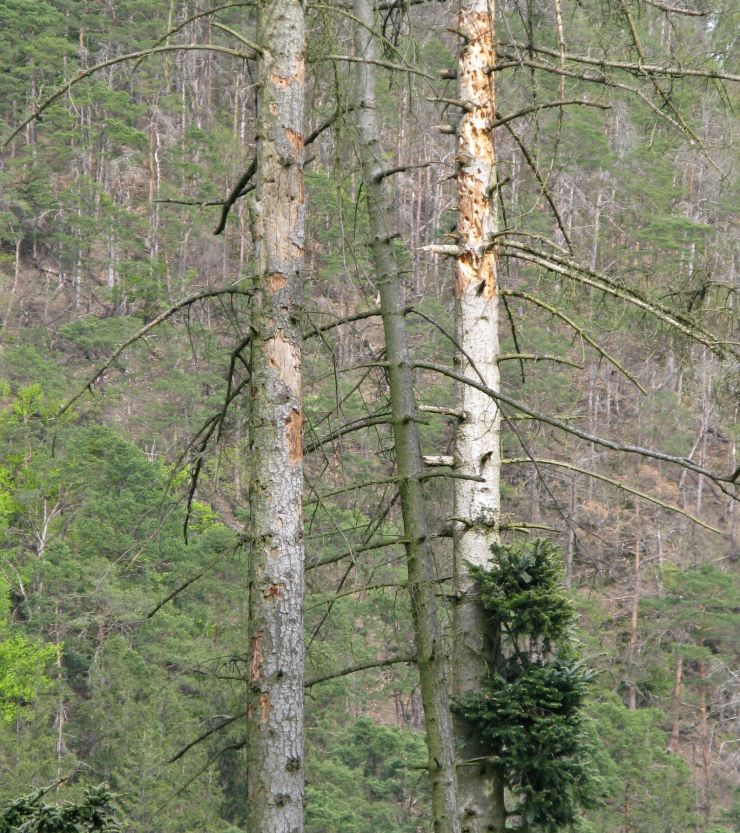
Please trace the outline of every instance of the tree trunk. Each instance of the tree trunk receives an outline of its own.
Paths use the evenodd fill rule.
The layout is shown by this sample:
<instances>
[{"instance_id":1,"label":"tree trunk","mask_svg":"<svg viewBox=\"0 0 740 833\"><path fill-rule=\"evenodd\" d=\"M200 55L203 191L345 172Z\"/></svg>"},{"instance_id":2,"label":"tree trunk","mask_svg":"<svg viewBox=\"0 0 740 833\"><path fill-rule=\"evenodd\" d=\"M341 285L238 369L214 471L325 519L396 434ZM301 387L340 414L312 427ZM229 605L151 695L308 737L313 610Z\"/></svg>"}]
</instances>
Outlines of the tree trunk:
<instances>
[{"instance_id":1,"label":"tree trunk","mask_svg":"<svg viewBox=\"0 0 740 833\"><path fill-rule=\"evenodd\" d=\"M406 545L408 577L426 731L435 833L459 833L457 805L454 740L435 590L437 576L428 525L422 481L422 462L414 388L413 364L409 353L399 266L393 248L395 225L388 179L381 174L386 164L380 141L375 90L375 65L380 57L371 0L353 0L355 53L366 62L356 64L357 94L356 119L371 239L371 248L385 337L395 450Z\"/></svg>"},{"instance_id":2,"label":"tree trunk","mask_svg":"<svg viewBox=\"0 0 740 833\"><path fill-rule=\"evenodd\" d=\"M707 690L706 667L704 659L700 658L698 662L699 669L700 691L699 718L699 734L701 741L702 761L705 779L703 808L704 812L705 822L709 824L712 812L712 779L711 756L711 737L708 724L707 703L706 694Z\"/></svg>"},{"instance_id":3,"label":"tree trunk","mask_svg":"<svg viewBox=\"0 0 740 833\"><path fill-rule=\"evenodd\" d=\"M639 504L636 504L635 514L636 536L635 540L634 561L633 591L631 604L630 621L630 631L627 656L628 690L628 708L634 711L637 707L636 658L638 638L639 608L641 593L641 522L639 510ZM638 483L639 481L639 467L638 469Z\"/></svg>"},{"instance_id":4,"label":"tree trunk","mask_svg":"<svg viewBox=\"0 0 740 833\"><path fill-rule=\"evenodd\" d=\"M680 710L682 685L683 657L680 653L677 653L674 680L673 705L672 703L673 719L672 728L669 743L669 751L675 754L678 753L680 737Z\"/></svg>"},{"instance_id":5,"label":"tree trunk","mask_svg":"<svg viewBox=\"0 0 740 833\"><path fill-rule=\"evenodd\" d=\"M255 197L251 205L252 235L255 242L257 283L251 325L251 479L249 493L251 520L251 546L249 572L248 761L248 833L300 833L303 829L303 691L304 687L302 477L301 335L300 330L304 234L303 117L305 66L304 14L301 0L262 0L259 5L258 39L262 47L257 122L257 165Z\"/></svg>"},{"instance_id":6,"label":"tree trunk","mask_svg":"<svg viewBox=\"0 0 740 833\"><path fill-rule=\"evenodd\" d=\"M494 116L493 68L495 59L492 0L461 0L458 29L463 38L458 70L459 99L465 104L457 135L458 234L460 251L457 260L456 285L456 335L459 347L456 359L458 372L480 380L493 390L499 390L498 356L499 352L497 267L493 243L497 225L495 206L496 170L491 126ZM461 699L479 691L493 651L486 618L469 573L469 564L484 566L491 560L491 545L497 541L500 506L500 413L494 401L476 389L458 384L456 393L457 409L464 414L455 434L455 473L481 479L455 479L455 505L454 562L458 601L454 623L455 693ZM469 733L463 720L457 721L459 754L458 781L462 829L465 833L502 832L506 823L501 774L477 738Z\"/></svg>"}]
</instances>

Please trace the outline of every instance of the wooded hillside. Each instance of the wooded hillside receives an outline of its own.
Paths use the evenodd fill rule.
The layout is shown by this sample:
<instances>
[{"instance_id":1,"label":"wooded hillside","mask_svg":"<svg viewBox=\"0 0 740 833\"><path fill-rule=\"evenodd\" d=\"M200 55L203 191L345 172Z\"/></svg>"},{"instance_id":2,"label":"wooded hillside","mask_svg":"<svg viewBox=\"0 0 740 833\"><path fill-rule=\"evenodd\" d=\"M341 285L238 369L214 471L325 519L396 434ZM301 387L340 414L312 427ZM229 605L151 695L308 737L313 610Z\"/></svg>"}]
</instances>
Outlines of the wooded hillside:
<instances>
[{"instance_id":1,"label":"wooded hillside","mask_svg":"<svg viewBox=\"0 0 740 833\"><path fill-rule=\"evenodd\" d=\"M203 3L199 0L0 0L0 522L0 805L47 786L44 802L79 801L91 786L110 784L121 829L138 833L266 833L253 796L273 780L260 771L280 724L298 732L291 789L305 790L305 830L314 833L488 829L439 826L444 799L466 805L485 778L501 792L506 829L629 833L740 832L738 456L737 188L734 126L738 9L728 0L502 3L442 0ZM506 759L556 756L518 741L568 724L526 722L568 710L517 699L536 669L572 690L584 774L574 819L537 809L534 771ZM539 573L559 619L520 625L515 593L535 592ZM489 564L516 563L520 578L497 591L480 569ZM438 758L430 713L456 734ZM286 676L294 693L278 706L266 682ZM287 574L275 567L278 552L293 559ZM545 588L533 607L551 611ZM478 629L475 647L459 636Z\"/></svg>"}]
</instances>

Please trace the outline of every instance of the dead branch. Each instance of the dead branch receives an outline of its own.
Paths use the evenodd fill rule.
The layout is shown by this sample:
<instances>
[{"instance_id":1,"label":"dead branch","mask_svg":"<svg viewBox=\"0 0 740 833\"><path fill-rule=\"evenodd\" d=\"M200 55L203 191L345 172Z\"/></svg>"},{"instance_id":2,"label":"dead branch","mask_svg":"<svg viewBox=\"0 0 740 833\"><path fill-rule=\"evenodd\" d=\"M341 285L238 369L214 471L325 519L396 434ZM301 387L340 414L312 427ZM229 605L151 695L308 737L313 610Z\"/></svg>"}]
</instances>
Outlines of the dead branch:
<instances>
[{"instance_id":1,"label":"dead branch","mask_svg":"<svg viewBox=\"0 0 740 833\"><path fill-rule=\"evenodd\" d=\"M253 291L234 287L217 290L206 290L191 296L181 301L167 309L116 348L94 374L76 394L62 405L56 415L58 420L68 409L88 391L92 392L92 388L105 372L127 348L137 341L143 338L149 332L180 311L202 300L227 295L238 295L251 296Z\"/></svg>"},{"instance_id":2,"label":"dead branch","mask_svg":"<svg viewBox=\"0 0 740 833\"><path fill-rule=\"evenodd\" d=\"M733 483L733 475L723 476L708 470L687 459L643 447L625 444L592 434L536 411L524 404L500 392L495 391L479 381L463 375L448 367L427 362L415 362L416 367L436 372L460 383L470 385L485 393L497 402L508 406L535 419L586 441L617 452L630 453L680 466L701 475L717 483Z\"/></svg>"},{"instance_id":3,"label":"dead branch","mask_svg":"<svg viewBox=\"0 0 740 833\"><path fill-rule=\"evenodd\" d=\"M360 671L384 667L395 664L404 664L413 663L417 660L415 653L407 653L385 658L366 661L361 661L352 665L326 673L318 674L306 678L305 687L309 688L315 685L355 673Z\"/></svg>"},{"instance_id":4,"label":"dead branch","mask_svg":"<svg viewBox=\"0 0 740 833\"><path fill-rule=\"evenodd\" d=\"M518 464L535 462L539 465L548 465L562 468L582 474L609 484L621 490L673 512L680 514L698 525L710 531L722 535L722 531L708 524L692 514L674 505L653 496L640 491L622 482L596 472L588 470L567 462L553 459L530 458L516 458L502 459L502 465L509 464Z\"/></svg>"}]
</instances>

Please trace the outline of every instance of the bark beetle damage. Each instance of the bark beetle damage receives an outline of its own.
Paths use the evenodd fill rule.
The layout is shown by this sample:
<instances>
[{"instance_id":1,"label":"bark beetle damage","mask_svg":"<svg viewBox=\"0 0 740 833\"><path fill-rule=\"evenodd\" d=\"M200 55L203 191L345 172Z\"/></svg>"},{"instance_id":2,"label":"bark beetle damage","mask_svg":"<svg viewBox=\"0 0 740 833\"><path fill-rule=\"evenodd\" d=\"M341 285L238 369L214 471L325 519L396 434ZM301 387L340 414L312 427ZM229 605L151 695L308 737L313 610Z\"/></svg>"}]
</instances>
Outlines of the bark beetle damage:
<instances>
[{"instance_id":1,"label":"bark beetle damage","mask_svg":"<svg viewBox=\"0 0 740 833\"><path fill-rule=\"evenodd\" d=\"M283 585L276 583L274 583L269 585L263 593L264 598L274 600L279 599L282 595Z\"/></svg>"},{"instance_id":2,"label":"bark beetle damage","mask_svg":"<svg viewBox=\"0 0 740 833\"><path fill-rule=\"evenodd\" d=\"M280 378L292 393L300 396L300 353L297 347L286 339L282 330L278 330L276 336L266 341L265 347L270 365L278 371Z\"/></svg>"},{"instance_id":3,"label":"bark beetle damage","mask_svg":"<svg viewBox=\"0 0 740 833\"><path fill-rule=\"evenodd\" d=\"M261 696L260 700L261 708L261 715L260 719L263 724L268 722L270 710L270 700L268 692L264 692Z\"/></svg>"},{"instance_id":4,"label":"bark beetle damage","mask_svg":"<svg viewBox=\"0 0 740 833\"><path fill-rule=\"evenodd\" d=\"M283 89L289 86L294 79L294 76L289 75L285 76L275 69L270 76L270 84L276 88Z\"/></svg>"},{"instance_id":5,"label":"bark beetle damage","mask_svg":"<svg viewBox=\"0 0 740 833\"><path fill-rule=\"evenodd\" d=\"M281 272L273 272L268 277L268 290L270 294L273 294L287 285L287 278Z\"/></svg>"},{"instance_id":6,"label":"bark beetle damage","mask_svg":"<svg viewBox=\"0 0 740 833\"><path fill-rule=\"evenodd\" d=\"M250 650L249 671L250 679L254 682L258 681L261 676L262 666L264 658L262 651L263 632L259 631L253 636Z\"/></svg>"},{"instance_id":7,"label":"bark beetle damage","mask_svg":"<svg viewBox=\"0 0 740 833\"><path fill-rule=\"evenodd\" d=\"M294 466L300 462L303 458L302 439L303 416L299 410L293 408L286 424L286 442L288 450L289 462Z\"/></svg>"},{"instance_id":8,"label":"bark beetle damage","mask_svg":"<svg viewBox=\"0 0 740 833\"><path fill-rule=\"evenodd\" d=\"M492 77L488 69L495 63L490 14L486 11L468 12L462 11L460 19L460 30L466 32L469 38L461 59L460 98L472 104L472 109L464 114L460 124L458 143L458 189L459 221L458 230L464 251L460 255L457 262L456 293L459 298L472 287L483 286L483 296L493 298L496 288L496 257L494 251L488 248L489 236L495 229L495 217L488 195L495 167L493 140L491 128L495 110Z\"/></svg>"},{"instance_id":9,"label":"bark beetle damage","mask_svg":"<svg viewBox=\"0 0 740 833\"><path fill-rule=\"evenodd\" d=\"M284 75L276 69L271 73L270 82L273 86L283 89L287 87L294 82L302 87L305 82L305 58L302 54L296 57L294 72Z\"/></svg>"},{"instance_id":10,"label":"bark beetle damage","mask_svg":"<svg viewBox=\"0 0 740 833\"><path fill-rule=\"evenodd\" d=\"M304 137L301 133L290 128L286 128L285 131L287 141L296 154L297 156L304 147Z\"/></svg>"}]
</instances>

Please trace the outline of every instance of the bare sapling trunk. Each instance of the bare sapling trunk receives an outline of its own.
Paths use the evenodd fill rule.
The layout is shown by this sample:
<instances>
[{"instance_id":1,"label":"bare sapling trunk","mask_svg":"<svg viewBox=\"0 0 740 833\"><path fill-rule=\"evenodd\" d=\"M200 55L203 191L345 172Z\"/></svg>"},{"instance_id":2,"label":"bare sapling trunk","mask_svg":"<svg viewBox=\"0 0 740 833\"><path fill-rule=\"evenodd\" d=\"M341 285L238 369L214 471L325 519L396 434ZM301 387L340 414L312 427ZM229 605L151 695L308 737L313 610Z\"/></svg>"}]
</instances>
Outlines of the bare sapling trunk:
<instances>
[{"instance_id":1,"label":"bare sapling trunk","mask_svg":"<svg viewBox=\"0 0 740 833\"><path fill-rule=\"evenodd\" d=\"M628 689L628 708L632 710L637 709L637 686L636 682L637 672L636 661L637 657L639 614L639 609L641 594L641 524L638 503L635 513L636 535L635 541L634 562L633 591L630 612L630 630L627 654L627 672L629 676Z\"/></svg>"},{"instance_id":2,"label":"bare sapling trunk","mask_svg":"<svg viewBox=\"0 0 740 833\"><path fill-rule=\"evenodd\" d=\"M408 580L415 634L417 660L426 728L435 833L459 833L456 791L454 739L435 589L437 576L428 525L422 479L422 458L418 433L412 359L409 354L400 271L393 248L395 225L388 178L382 174L387 167L380 142L375 91L375 62L380 58L371 0L353 0L356 55L364 60L356 68L357 98L356 121L371 239L372 257L379 294L387 357L394 441L406 545Z\"/></svg>"},{"instance_id":3,"label":"bare sapling trunk","mask_svg":"<svg viewBox=\"0 0 740 833\"><path fill-rule=\"evenodd\" d=\"M458 96L464 108L457 132L458 243L456 279L456 303L457 371L498 391L500 382L497 359L499 354L497 261L494 243L497 226L495 195L497 184L492 128L495 112L493 69L495 61L493 0L460 0L458 31L463 38L458 65ZM454 625L455 695L462 699L478 692L495 649L487 633L487 620L469 572L469 565L486 566L492 557L491 546L497 542L500 507L500 412L495 402L483 392L459 383L456 391L457 408L463 415L455 433L455 474L475 479L455 479L455 506L454 559L458 600ZM495 762L462 720L458 720L458 768L459 805L463 833L502 833L505 827L503 780Z\"/></svg>"},{"instance_id":4,"label":"bare sapling trunk","mask_svg":"<svg viewBox=\"0 0 740 833\"><path fill-rule=\"evenodd\" d=\"M256 258L257 283L251 325L251 449L250 514L248 714L248 833L301 833L304 827L303 700L304 682L302 480L301 328L304 221L303 141L305 58L304 12L301 0L260 0L258 38L262 48L259 77L256 190L250 209Z\"/></svg>"}]
</instances>

